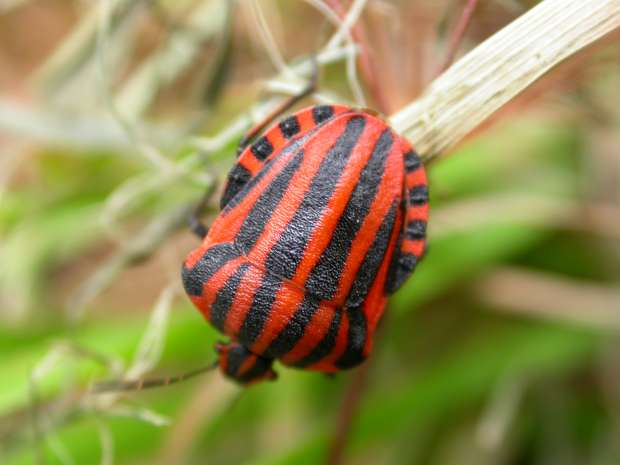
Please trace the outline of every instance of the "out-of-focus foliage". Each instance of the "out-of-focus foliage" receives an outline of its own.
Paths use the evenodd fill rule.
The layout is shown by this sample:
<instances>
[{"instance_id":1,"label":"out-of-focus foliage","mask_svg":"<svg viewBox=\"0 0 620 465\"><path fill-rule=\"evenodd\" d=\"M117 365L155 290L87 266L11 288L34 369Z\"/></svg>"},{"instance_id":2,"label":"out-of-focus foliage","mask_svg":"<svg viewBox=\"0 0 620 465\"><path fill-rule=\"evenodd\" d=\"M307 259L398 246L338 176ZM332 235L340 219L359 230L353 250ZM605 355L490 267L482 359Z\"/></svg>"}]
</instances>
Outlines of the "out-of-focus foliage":
<instances>
[{"instance_id":1,"label":"out-of-focus foliage","mask_svg":"<svg viewBox=\"0 0 620 465\"><path fill-rule=\"evenodd\" d=\"M256 16L262 13L286 64L321 48L333 31L319 12L303 2L241 2L229 10L224 2L43 2L32 0L0 5L0 453L0 464L80 464L117 463L294 465L323 463L352 374L343 372L334 378L278 367L280 380L239 391L213 374L159 390L106 398L83 395L90 382L134 369L129 373L178 373L211 362L218 337L180 292L179 268L184 256L197 242L183 226L188 209L216 179L222 180L232 162L235 144L249 119L235 120L260 100L259 85L274 74L278 50L270 48ZM432 207L429 254L412 279L394 296L375 342L368 383L348 441L345 464L462 464L610 465L620 463L620 156L620 71L617 45L606 42L569 62L429 169ZM447 32L455 17L454 2L369 2L364 19L392 111L416 97L440 62ZM525 10L532 2L481 2L463 47L471 47ZM352 101L343 56L322 68L319 97ZM283 77L278 88L303 82Z\"/></svg>"}]
</instances>

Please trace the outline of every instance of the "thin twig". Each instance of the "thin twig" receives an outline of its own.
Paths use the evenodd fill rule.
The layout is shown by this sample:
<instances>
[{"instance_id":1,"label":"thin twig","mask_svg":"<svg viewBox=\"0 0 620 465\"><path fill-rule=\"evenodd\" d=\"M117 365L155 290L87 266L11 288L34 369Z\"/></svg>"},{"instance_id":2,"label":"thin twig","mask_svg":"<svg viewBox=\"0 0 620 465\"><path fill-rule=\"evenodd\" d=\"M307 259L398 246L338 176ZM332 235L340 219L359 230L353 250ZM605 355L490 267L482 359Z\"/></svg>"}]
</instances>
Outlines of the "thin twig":
<instances>
[{"instance_id":1,"label":"thin twig","mask_svg":"<svg viewBox=\"0 0 620 465\"><path fill-rule=\"evenodd\" d=\"M109 425L104 421L100 418L96 418L95 424L96 423L101 449L101 458L100 465L113 465L114 461L114 439Z\"/></svg>"},{"instance_id":2,"label":"thin twig","mask_svg":"<svg viewBox=\"0 0 620 465\"><path fill-rule=\"evenodd\" d=\"M173 233L185 225L193 207L186 206L176 207L157 217L143 228L133 239L125 244L120 250L104 263L98 267L96 272L89 276L70 298L67 308L68 316L74 321L78 321L83 317L87 305L101 292L107 288L121 271L130 266L140 263L148 257Z\"/></svg>"},{"instance_id":3,"label":"thin twig","mask_svg":"<svg viewBox=\"0 0 620 465\"><path fill-rule=\"evenodd\" d=\"M256 29L266 51L272 63L279 73L290 78L295 79L297 77L293 71L286 62L268 24L260 4L259 0L254 0L250 2L252 17L255 23Z\"/></svg>"},{"instance_id":4,"label":"thin twig","mask_svg":"<svg viewBox=\"0 0 620 465\"><path fill-rule=\"evenodd\" d=\"M35 86L40 88L49 95L58 91L71 81L72 77L80 73L90 63L95 59L95 51L98 40L100 16L98 9L95 8L84 17L71 33L45 62L41 68L36 72L33 79ZM110 4L110 20L109 24L110 32L118 31L125 24L131 20L138 8L145 4L145 0L112 0Z\"/></svg>"},{"instance_id":5,"label":"thin twig","mask_svg":"<svg viewBox=\"0 0 620 465\"><path fill-rule=\"evenodd\" d=\"M545 0L474 49L452 66L431 84L423 95L390 118L394 128L410 139L424 160L430 160L456 144L475 128L554 66L614 30L620 27L620 0Z\"/></svg>"},{"instance_id":6,"label":"thin twig","mask_svg":"<svg viewBox=\"0 0 620 465\"><path fill-rule=\"evenodd\" d=\"M163 465L185 463L186 456L204 428L225 413L231 411L233 407L244 391L240 387L226 379L219 372L215 372L197 386L193 393L188 398L176 417L174 425L169 431L161 447L156 464Z\"/></svg>"},{"instance_id":7,"label":"thin twig","mask_svg":"<svg viewBox=\"0 0 620 465\"><path fill-rule=\"evenodd\" d=\"M372 58L371 49L365 27L361 21L357 21L351 29L351 34L354 40L359 46L360 50L359 59L359 64L363 75L375 103L380 111L386 115L389 111L388 102L383 88L378 78L378 74L375 64L376 63ZM340 0L326 0L326 2L340 18L345 18L346 12Z\"/></svg>"},{"instance_id":8,"label":"thin twig","mask_svg":"<svg viewBox=\"0 0 620 465\"><path fill-rule=\"evenodd\" d=\"M29 377L29 414L32 432L34 463L38 465L42 465L45 463L44 444L44 434L41 430L40 424L39 405L39 398L37 393L35 380L31 377Z\"/></svg>"},{"instance_id":9,"label":"thin twig","mask_svg":"<svg viewBox=\"0 0 620 465\"><path fill-rule=\"evenodd\" d=\"M105 103L110 114L125 132L134 145L138 153L151 165L161 171L175 170L175 165L143 134L139 130L132 119L128 118L119 108L114 99L112 88L110 63L107 58L107 46L111 33L110 29L112 24L113 6L112 0L102 0L98 6L99 17L95 58L97 67L99 82L99 89L103 94Z\"/></svg>"},{"instance_id":10,"label":"thin twig","mask_svg":"<svg viewBox=\"0 0 620 465\"><path fill-rule=\"evenodd\" d=\"M510 429L513 425L518 415L520 406L524 397L528 382L527 375L519 375L509 372L500 380L491 395L487 405L482 414L476 429L476 440L478 446L487 454L494 457L500 454L510 433Z\"/></svg>"},{"instance_id":11,"label":"thin twig","mask_svg":"<svg viewBox=\"0 0 620 465\"><path fill-rule=\"evenodd\" d=\"M141 377L155 366L159 361L163 352L169 315L173 300L177 291L177 284L176 282L164 288L160 294L151 312L149 321L136 351L132 365L128 367L125 376L128 379Z\"/></svg>"},{"instance_id":12,"label":"thin twig","mask_svg":"<svg viewBox=\"0 0 620 465\"><path fill-rule=\"evenodd\" d=\"M218 0L208 2L194 9L189 16L184 28L180 28L171 32L164 45L150 55L131 76L116 95L118 112L130 121L137 120L149 109L162 89L174 82L184 71L194 63L204 44L216 35L223 28L227 27L230 3Z\"/></svg>"},{"instance_id":13,"label":"thin twig","mask_svg":"<svg viewBox=\"0 0 620 465\"><path fill-rule=\"evenodd\" d=\"M42 108L28 105L15 99L0 98L0 131L17 139L46 146L75 147L89 154L98 150L109 150L120 155L126 156L127 151L135 148L132 142L115 121L108 117L92 114L78 114L58 109ZM161 147L168 147L174 145L178 139L179 134L169 126L149 124L140 124L140 131L148 137L151 142Z\"/></svg>"},{"instance_id":14,"label":"thin twig","mask_svg":"<svg viewBox=\"0 0 620 465\"><path fill-rule=\"evenodd\" d=\"M304 0L319 11L331 22L337 27L337 31L328 42L321 53L339 48L342 41L346 41L351 47L350 53L346 56L346 69L349 86L354 96L357 106L365 107L365 101L362 89L358 79L355 61L356 57L354 42L350 29L352 25L356 22L365 4L365 0L356 0L347 13L343 20L328 6L321 0Z\"/></svg>"}]
</instances>

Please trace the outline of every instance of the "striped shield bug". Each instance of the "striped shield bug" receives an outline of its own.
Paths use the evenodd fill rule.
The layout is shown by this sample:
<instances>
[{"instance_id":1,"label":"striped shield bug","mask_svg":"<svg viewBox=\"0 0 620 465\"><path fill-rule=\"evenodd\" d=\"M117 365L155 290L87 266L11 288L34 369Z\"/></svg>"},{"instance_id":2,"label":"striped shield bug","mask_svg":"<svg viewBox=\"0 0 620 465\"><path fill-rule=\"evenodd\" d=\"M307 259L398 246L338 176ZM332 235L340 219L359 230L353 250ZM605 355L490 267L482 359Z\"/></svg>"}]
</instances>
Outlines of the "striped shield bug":
<instances>
[{"instance_id":1,"label":"striped shield bug","mask_svg":"<svg viewBox=\"0 0 620 465\"><path fill-rule=\"evenodd\" d=\"M424 253L428 212L428 190L424 167L409 143L372 112L341 105L320 105L301 110L275 124L242 151L230 173L221 200L221 211L208 231L204 228L201 246L190 253L183 264L182 277L185 290L194 304L214 327L232 339L230 343L217 345L219 365L224 374L243 384L276 377L271 365L275 359L288 366L330 373L354 367L371 353L373 333L386 306L387 296L397 290L412 272Z\"/></svg>"}]
</instances>

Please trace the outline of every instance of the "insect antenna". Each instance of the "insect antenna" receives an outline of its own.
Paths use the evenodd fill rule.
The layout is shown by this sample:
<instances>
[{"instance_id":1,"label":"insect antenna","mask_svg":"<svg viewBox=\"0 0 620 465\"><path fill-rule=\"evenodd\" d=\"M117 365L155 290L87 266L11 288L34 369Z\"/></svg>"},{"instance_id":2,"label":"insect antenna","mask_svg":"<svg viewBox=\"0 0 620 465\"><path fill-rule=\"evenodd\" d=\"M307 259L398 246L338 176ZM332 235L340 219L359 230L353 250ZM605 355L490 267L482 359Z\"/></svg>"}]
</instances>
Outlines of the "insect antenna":
<instances>
[{"instance_id":1,"label":"insect antenna","mask_svg":"<svg viewBox=\"0 0 620 465\"><path fill-rule=\"evenodd\" d=\"M97 383L92 387L91 392L95 394L105 393L120 392L137 391L154 388L167 386L182 382L215 369L218 365L218 361L208 365L183 374L160 378L125 380L120 379L104 381Z\"/></svg>"}]
</instances>

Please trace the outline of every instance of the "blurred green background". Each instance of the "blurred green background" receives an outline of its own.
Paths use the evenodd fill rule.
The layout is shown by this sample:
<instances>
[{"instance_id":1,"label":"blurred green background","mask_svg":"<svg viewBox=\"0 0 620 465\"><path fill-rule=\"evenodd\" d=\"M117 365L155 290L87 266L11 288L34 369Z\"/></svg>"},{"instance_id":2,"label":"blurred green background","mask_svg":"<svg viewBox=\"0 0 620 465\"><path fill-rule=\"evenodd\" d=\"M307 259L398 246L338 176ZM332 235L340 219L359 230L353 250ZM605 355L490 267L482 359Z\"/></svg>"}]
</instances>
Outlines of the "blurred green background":
<instances>
[{"instance_id":1,"label":"blurred green background","mask_svg":"<svg viewBox=\"0 0 620 465\"><path fill-rule=\"evenodd\" d=\"M308 55L320 53L320 84L314 100L360 103L346 69L347 41L326 46L333 33L333 17L318 7L347 8L350 2L239 1L13 0L0 3L0 464L323 464L346 401L356 392L362 396L346 441L345 464L466 464L620 465L620 74L618 36L604 39L553 71L459 145L429 166L431 203L430 252L411 280L393 297L376 340L364 387L355 372L329 377L277 367L280 379L241 390L214 373L159 390L94 396L85 394L91 382L104 379L180 373L213 361L216 335L181 292L179 264L197 242L184 226L187 213L207 188L222 184L242 132L285 94L302 88L310 68ZM369 0L353 38L370 47L374 86L362 70L360 79L367 105L391 114L418 95L438 72L464 1L421 2ZM464 53L534 5L535 1L499 0L479 4L458 52ZM209 215L217 213L217 194Z\"/></svg>"}]
</instances>

